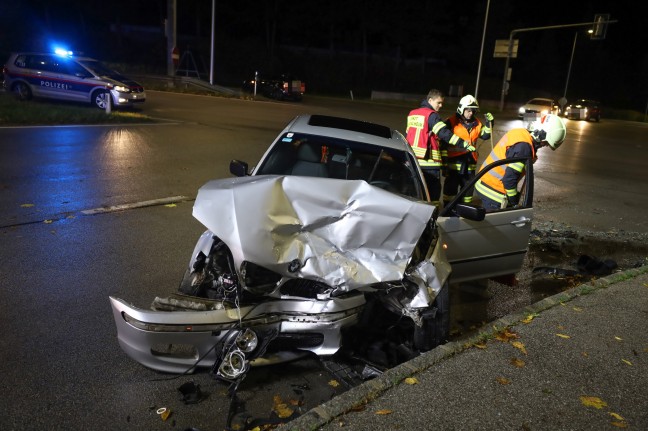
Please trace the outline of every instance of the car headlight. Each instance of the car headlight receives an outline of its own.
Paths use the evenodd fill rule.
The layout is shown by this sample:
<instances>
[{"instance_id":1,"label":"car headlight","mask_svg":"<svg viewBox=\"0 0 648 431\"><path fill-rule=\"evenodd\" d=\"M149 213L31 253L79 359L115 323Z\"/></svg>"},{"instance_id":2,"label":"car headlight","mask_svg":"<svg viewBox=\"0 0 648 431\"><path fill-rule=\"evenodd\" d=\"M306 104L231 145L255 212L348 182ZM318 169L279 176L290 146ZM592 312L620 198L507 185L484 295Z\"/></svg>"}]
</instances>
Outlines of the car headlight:
<instances>
[{"instance_id":1,"label":"car headlight","mask_svg":"<svg viewBox=\"0 0 648 431\"><path fill-rule=\"evenodd\" d=\"M541 111L541 115L543 116L548 114L549 112L549 110L548 109L544 109Z\"/></svg>"},{"instance_id":2,"label":"car headlight","mask_svg":"<svg viewBox=\"0 0 648 431\"><path fill-rule=\"evenodd\" d=\"M119 85L117 85L113 87L116 91L123 93L130 93L130 89L128 87Z\"/></svg>"},{"instance_id":3,"label":"car headlight","mask_svg":"<svg viewBox=\"0 0 648 431\"><path fill-rule=\"evenodd\" d=\"M525 113L525 109L524 107L520 107L518 111L520 114L524 114Z\"/></svg>"}]
</instances>

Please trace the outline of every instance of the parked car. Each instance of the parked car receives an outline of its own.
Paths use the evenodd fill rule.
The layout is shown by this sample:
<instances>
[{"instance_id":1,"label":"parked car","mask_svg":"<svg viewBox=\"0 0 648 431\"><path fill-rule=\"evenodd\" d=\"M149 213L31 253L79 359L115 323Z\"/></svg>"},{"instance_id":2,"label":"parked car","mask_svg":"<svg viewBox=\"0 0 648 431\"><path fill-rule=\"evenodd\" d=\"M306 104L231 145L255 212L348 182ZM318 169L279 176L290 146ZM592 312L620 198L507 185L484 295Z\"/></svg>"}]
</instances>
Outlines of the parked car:
<instances>
[{"instance_id":1,"label":"parked car","mask_svg":"<svg viewBox=\"0 0 648 431\"><path fill-rule=\"evenodd\" d=\"M19 99L24 100L39 97L88 103L100 109L105 109L108 93L112 98L112 106L129 106L135 103L141 103L145 101L146 95L143 87L136 82L107 67L99 61L88 57L78 57L68 53L62 54L38 53L12 53L4 66L4 85L7 90L16 94Z\"/></svg>"},{"instance_id":2,"label":"parked car","mask_svg":"<svg viewBox=\"0 0 648 431\"><path fill-rule=\"evenodd\" d=\"M575 102L567 105L564 114L567 118L572 119L584 120L588 121L592 120L597 122L600 121L601 113L601 107L600 102L587 99L580 99Z\"/></svg>"},{"instance_id":3,"label":"parked car","mask_svg":"<svg viewBox=\"0 0 648 431\"><path fill-rule=\"evenodd\" d=\"M390 358L408 359L445 341L449 333L448 281L458 282L516 273L521 267L526 251L532 222L533 175L531 158L503 159L488 166L441 211L430 203L425 181L413 151L401 133L386 126L345 118L316 115L299 115L284 128L251 171L244 161L232 160L230 170L237 178L212 180L199 189L192 214L207 228L196 244L177 292L154 299L152 309L141 308L115 297L110 298L120 346L130 357L150 368L166 372L183 373L207 366L222 379L239 382L249 366L285 357L277 353L311 352L321 356L333 355L345 342L359 355L374 351L371 362L391 367ZM520 205L488 213L477 204L465 205L462 198L487 171L501 164L523 162L527 169ZM387 348L385 355L374 353Z\"/></svg>"},{"instance_id":4,"label":"parked car","mask_svg":"<svg viewBox=\"0 0 648 431\"><path fill-rule=\"evenodd\" d=\"M532 121L543 115L549 114L549 113L558 115L561 109L555 100L547 98L535 98L530 100L518 109L518 117L527 120Z\"/></svg>"},{"instance_id":5,"label":"parked car","mask_svg":"<svg viewBox=\"0 0 648 431\"><path fill-rule=\"evenodd\" d=\"M288 74L283 74L278 76L259 77L256 83L256 93L272 99L281 100L301 101L305 92L305 83L302 81ZM255 89L255 79L243 81L242 90L248 93L254 93Z\"/></svg>"}]
</instances>

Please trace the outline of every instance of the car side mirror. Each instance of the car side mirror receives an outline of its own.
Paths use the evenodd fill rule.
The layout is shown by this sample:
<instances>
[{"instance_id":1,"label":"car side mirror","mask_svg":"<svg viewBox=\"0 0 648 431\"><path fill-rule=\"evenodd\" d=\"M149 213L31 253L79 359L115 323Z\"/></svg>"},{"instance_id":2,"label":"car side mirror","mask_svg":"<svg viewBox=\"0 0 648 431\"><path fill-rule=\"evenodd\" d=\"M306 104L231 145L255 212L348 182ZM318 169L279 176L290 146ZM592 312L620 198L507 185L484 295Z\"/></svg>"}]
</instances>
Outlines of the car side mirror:
<instances>
[{"instance_id":1,"label":"car side mirror","mask_svg":"<svg viewBox=\"0 0 648 431\"><path fill-rule=\"evenodd\" d=\"M480 221L484 220L486 212L484 207L474 207L469 205L461 204L457 204L454 210L456 214L460 217L475 221Z\"/></svg>"},{"instance_id":2,"label":"car side mirror","mask_svg":"<svg viewBox=\"0 0 648 431\"><path fill-rule=\"evenodd\" d=\"M246 176L250 174L249 173L248 171L249 167L247 163L246 162L234 159L235 160L231 160L230 165L230 172L234 175L240 177Z\"/></svg>"}]
</instances>

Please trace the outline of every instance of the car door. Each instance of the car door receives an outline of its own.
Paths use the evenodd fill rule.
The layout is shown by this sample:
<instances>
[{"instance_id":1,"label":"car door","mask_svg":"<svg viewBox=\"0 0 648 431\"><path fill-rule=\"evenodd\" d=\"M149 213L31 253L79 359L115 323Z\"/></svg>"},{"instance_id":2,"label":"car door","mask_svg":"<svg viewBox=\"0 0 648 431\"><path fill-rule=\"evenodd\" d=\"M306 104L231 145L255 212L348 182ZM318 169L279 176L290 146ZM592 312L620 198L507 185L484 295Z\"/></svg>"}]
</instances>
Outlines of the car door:
<instances>
[{"instance_id":1,"label":"car door","mask_svg":"<svg viewBox=\"0 0 648 431\"><path fill-rule=\"evenodd\" d=\"M455 199L441 211L438 221L440 240L452 269L451 283L496 277L514 274L520 270L527 250L533 215L532 203L533 199L533 172L531 159L523 158L501 160L491 164L479 172L470 184L459 192ZM522 195L518 206L485 213L483 220L472 220L459 216L464 210L477 211L462 204L464 195L473 188L475 182L491 169L500 165L520 161L526 162L526 174L518 188ZM472 207L478 206L478 200ZM474 196L473 203L478 198Z\"/></svg>"}]
</instances>

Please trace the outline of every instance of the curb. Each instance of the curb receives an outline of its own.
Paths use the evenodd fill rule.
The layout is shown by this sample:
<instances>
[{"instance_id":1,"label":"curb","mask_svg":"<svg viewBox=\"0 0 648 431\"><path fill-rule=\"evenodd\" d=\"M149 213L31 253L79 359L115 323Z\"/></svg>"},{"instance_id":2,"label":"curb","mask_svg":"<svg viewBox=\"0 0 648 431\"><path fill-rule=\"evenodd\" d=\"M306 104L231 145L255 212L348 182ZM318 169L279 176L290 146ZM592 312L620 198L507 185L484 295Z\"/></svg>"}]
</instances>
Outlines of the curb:
<instances>
[{"instance_id":1,"label":"curb","mask_svg":"<svg viewBox=\"0 0 648 431\"><path fill-rule=\"evenodd\" d=\"M378 377L351 389L327 402L315 407L299 417L278 427L277 430L288 430L293 431L316 430L334 419L379 397L385 392L398 384L406 378L423 371L446 359L471 347L475 344L491 337L505 328L518 324L530 314L546 310L580 296L586 295L608 287L614 284L632 279L640 275L648 273L648 265L613 274L600 279L593 280L541 300L518 311L502 317L492 322L482 330L464 340L446 343L409 361L388 370Z\"/></svg>"}]
</instances>

